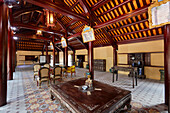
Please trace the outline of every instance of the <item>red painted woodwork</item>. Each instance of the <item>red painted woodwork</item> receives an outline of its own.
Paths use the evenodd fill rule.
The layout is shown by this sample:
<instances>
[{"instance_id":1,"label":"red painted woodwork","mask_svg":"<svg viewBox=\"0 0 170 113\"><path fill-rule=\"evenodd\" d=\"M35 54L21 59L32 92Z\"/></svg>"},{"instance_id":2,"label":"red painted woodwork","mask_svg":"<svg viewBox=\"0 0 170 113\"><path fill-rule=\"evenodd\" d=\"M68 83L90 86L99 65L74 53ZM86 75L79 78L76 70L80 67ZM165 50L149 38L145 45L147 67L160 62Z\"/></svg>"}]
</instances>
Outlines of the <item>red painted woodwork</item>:
<instances>
[{"instance_id":1,"label":"red painted woodwork","mask_svg":"<svg viewBox=\"0 0 170 113\"><path fill-rule=\"evenodd\" d=\"M164 31L164 63L165 77L165 105L166 103L169 107L170 108L170 103L169 104L170 100L170 24L166 25L165 24ZM169 109L168 108L169 112L170 112L170 109Z\"/></svg>"},{"instance_id":2,"label":"red painted woodwork","mask_svg":"<svg viewBox=\"0 0 170 113\"><path fill-rule=\"evenodd\" d=\"M155 35L157 36L152 36L140 38L128 40L124 40L124 41L117 42L118 45L124 44L133 43L143 42L155 40L160 40L164 39L164 35Z\"/></svg>"},{"instance_id":3,"label":"red painted woodwork","mask_svg":"<svg viewBox=\"0 0 170 113\"><path fill-rule=\"evenodd\" d=\"M12 61L13 60L12 55L12 50L13 52L12 47L12 42L13 34L10 28L8 31L8 59L9 57L8 62L8 70L9 76L9 80L13 80L13 74Z\"/></svg>"},{"instance_id":4,"label":"red painted woodwork","mask_svg":"<svg viewBox=\"0 0 170 113\"><path fill-rule=\"evenodd\" d=\"M48 53L48 43L46 41L46 62L49 63L50 63L50 61Z\"/></svg>"},{"instance_id":5,"label":"red painted woodwork","mask_svg":"<svg viewBox=\"0 0 170 113\"><path fill-rule=\"evenodd\" d=\"M59 63L59 51L57 51L56 62L57 63Z\"/></svg>"},{"instance_id":6,"label":"red painted woodwork","mask_svg":"<svg viewBox=\"0 0 170 113\"><path fill-rule=\"evenodd\" d=\"M112 0L101 0L99 1L95 4L93 5L91 11L93 11L105 4L110 1Z\"/></svg>"},{"instance_id":7,"label":"red painted woodwork","mask_svg":"<svg viewBox=\"0 0 170 113\"><path fill-rule=\"evenodd\" d=\"M66 28L64 24L57 18L55 18L56 22L59 24L62 29L66 31Z\"/></svg>"},{"instance_id":8,"label":"red painted woodwork","mask_svg":"<svg viewBox=\"0 0 170 113\"><path fill-rule=\"evenodd\" d=\"M88 45L89 45L88 52L88 57L89 61L88 59L89 63L89 71L91 75L91 79L94 79L94 75L93 64L93 42L89 42Z\"/></svg>"},{"instance_id":9,"label":"red painted woodwork","mask_svg":"<svg viewBox=\"0 0 170 113\"><path fill-rule=\"evenodd\" d=\"M30 35L18 34L13 35L17 37L26 38L37 39L49 41L52 41L52 39L39 36L34 35Z\"/></svg>"},{"instance_id":10,"label":"red painted woodwork","mask_svg":"<svg viewBox=\"0 0 170 113\"><path fill-rule=\"evenodd\" d=\"M43 12L43 10L38 7L34 7L30 8L23 8L16 11L15 12L14 14L13 12L13 17L17 17L22 15L27 14L31 12L38 11L39 12Z\"/></svg>"},{"instance_id":11,"label":"red painted woodwork","mask_svg":"<svg viewBox=\"0 0 170 113\"><path fill-rule=\"evenodd\" d=\"M113 48L113 66L117 66L117 48L115 48L117 47Z\"/></svg>"},{"instance_id":12,"label":"red painted woodwork","mask_svg":"<svg viewBox=\"0 0 170 113\"><path fill-rule=\"evenodd\" d=\"M18 27L22 28L35 30L39 30L49 33L51 33L59 35L64 35L64 33L55 31L55 30L50 29L44 26L43 27L39 27L29 24L27 24L23 23L25 24L21 23L12 23L13 28L14 27Z\"/></svg>"},{"instance_id":13,"label":"red painted woodwork","mask_svg":"<svg viewBox=\"0 0 170 113\"><path fill-rule=\"evenodd\" d=\"M55 48L54 46L53 48L53 67L55 67ZM53 42L56 41L55 40L55 36L53 36ZM56 44L53 43L53 45L53 46Z\"/></svg>"},{"instance_id":14,"label":"red painted woodwork","mask_svg":"<svg viewBox=\"0 0 170 113\"><path fill-rule=\"evenodd\" d=\"M76 65L75 62L75 50L73 50L73 64L71 65Z\"/></svg>"},{"instance_id":15,"label":"red painted woodwork","mask_svg":"<svg viewBox=\"0 0 170 113\"><path fill-rule=\"evenodd\" d=\"M7 50L8 34L8 9L7 5L3 4L5 3L0 3L0 106L2 106L6 104L7 103L6 98L7 100Z\"/></svg>"},{"instance_id":16,"label":"red painted woodwork","mask_svg":"<svg viewBox=\"0 0 170 113\"><path fill-rule=\"evenodd\" d=\"M143 13L148 11L148 6L150 5L146 5L146 6L132 11L132 12L127 13L123 15L117 17L113 19L103 23L93 26L93 28L98 29L105 27L109 25L120 21L121 20L127 19L127 18L135 16Z\"/></svg>"},{"instance_id":17,"label":"red painted woodwork","mask_svg":"<svg viewBox=\"0 0 170 113\"><path fill-rule=\"evenodd\" d=\"M55 3L49 0L48 1L44 0L25 0L28 2L35 5L42 7L46 9L48 9L55 12L59 13L74 19L76 20L80 20L86 23L88 23L88 19L85 17L79 14L74 13L70 8L69 10L69 7L63 3L59 2L60 1L55 1Z\"/></svg>"},{"instance_id":18,"label":"red painted woodwork","mask_svg":"<svg viewBox=\"0 0 170 113\"><path fill-rule=\"evenodd\" d=\"M116 30L127 27L138 24L143 23L148 21L148 19L143 20L139 21L129 24L125 25L115 28L109 30L109 32L115 30Z\"/></svg>"},{"instance_id":19,"label":"red painted woodwork","mask_svg":"<svg viewBox=\"0 0 170 113\"><path fill-rule=\"evenodd\" d=\"M12 49L13 54L12 52L12 60L13 58L12 62L13 60L12 66L13 64L13 72L15 72L16 62L16 44L14 38L12 41L12 45L13 49L12 47L13 51Z\"/></svg>"},{"instance_id":20,"label":"red painted woodwork","mask_svg":"<svg viewBox=\"0 0 170 113\"><path fill-rule=\"evenodd\" d=\"M67 68L68 66L68 46L64 48L65 50L64 49L65 54L65 58L64 56L65 59L65 62L64 63ZM65 36L67 45L68 45L67 34L67 32Z\"/></svg>"},{"instance_id":21,"label":"red painted woodwork","mask_svg":"<svg viewBox=\"0 0 170 113\"><path fill-rule=\"evenodd\" d=\"M42 50L42 55L44 55L44 44Z\"/></svg>"}]
</instances>

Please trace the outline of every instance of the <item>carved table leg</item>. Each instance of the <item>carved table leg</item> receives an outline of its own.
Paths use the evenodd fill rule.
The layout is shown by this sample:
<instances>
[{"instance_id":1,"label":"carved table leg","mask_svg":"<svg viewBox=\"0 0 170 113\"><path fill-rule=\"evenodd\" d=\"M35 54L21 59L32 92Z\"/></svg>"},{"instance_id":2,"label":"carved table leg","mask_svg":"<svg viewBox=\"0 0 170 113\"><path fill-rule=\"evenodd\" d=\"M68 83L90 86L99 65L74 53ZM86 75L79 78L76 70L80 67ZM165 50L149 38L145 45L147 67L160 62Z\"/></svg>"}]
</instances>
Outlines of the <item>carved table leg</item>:
<instances>
[{"instance_id":1,"label":"carved table leg","mask_svg":"<svg viewBox=\"0 0 170 113\"><path fill-rule=\"evenodd\" d=\"M133 86L134 89L134 75L135 77L134 72L132 72L132 76Z\"/></svg>"},{"instance_id":2,"label":"carved table leg","mask_svg":"<svg viewBox=\"0 0 170 113\"><path fill-rule=\"evenodd\" d=\"M116 76L116 81L118 81L118 71L117 69Z\"/></svg>"},{"instance_id":3,"label":"carved table leg","mask_svg":"<svg viewBox=\"0 0 170 113\"><path fill-rule=\"evenodd\" d=\"M54 97L51 92L51 100L54 100Z\"/></svg>"},{"instance_id":4,"label":"carved table leg","mask_svg":"<svg viewBox=\"0 0 170 113\"><path fill-rule=\"evenodd\" d=\"M114 81L114 68L113 70L113 83Z\"/></svg>"},{"instance_id":5,"label":"carved table leg","mask_svg":"<svg viewBox=\"0 0 170 113\"><path fill-rule=\"evenodd\" d=\"M134 74L135 72L135 77L136 81L135 79L136 83L136 87L137 85L137 75L135 71Z\"/></svg>"}]
</instances>

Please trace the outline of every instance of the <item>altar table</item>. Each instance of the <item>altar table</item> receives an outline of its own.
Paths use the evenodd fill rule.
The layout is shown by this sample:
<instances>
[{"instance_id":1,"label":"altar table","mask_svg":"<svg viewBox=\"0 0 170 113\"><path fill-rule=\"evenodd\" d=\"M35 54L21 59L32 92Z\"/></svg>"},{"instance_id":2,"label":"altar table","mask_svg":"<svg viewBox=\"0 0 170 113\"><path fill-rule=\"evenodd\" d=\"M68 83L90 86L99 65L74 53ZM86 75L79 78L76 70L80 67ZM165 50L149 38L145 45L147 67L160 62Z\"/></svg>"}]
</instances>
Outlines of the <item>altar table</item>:
<instances>
[{"instance_id":1,"label":"altar table","mask_svg":"<svg viewBox=\"0 0 170 113\"><path fill-rule=\"evenodd\" d=\"M118 66L114 66L113 68L112 66L113 78L113 83L114 81L114 75L116 72L116 82L118 79L118 70L122 71L126 71L130 72L130 73L132 77L132 85L134 89L134 81L136 81L136 87L137 85L137 73L138 75L137 67L126 67Z\"/></svg>"},{"instance_id":2,"label":"altar table","mask_svg":"<svg viewBox=\"0 0 170 113\"><path fill-rule=\"evenodd\" d=\"M101 90L93 90L91 91L91 95L87 95L87 91L83 91L76 87L74 86L80 86L84 85L86 79L84 78L80 78L82 79L79 79L63 83L62 83L58 85L51 84L50 88L51 96L52 101L54 98L59 100L62 105L67 108L67 110L71 111L73 113L108 113L119 112L122 107L123 109L126 105L128 109L130 109L131 93L130 91L125 90L115 87L96 81L93 80L93 84L94 88L99 89Z\"/></svg>"}]
</instances>

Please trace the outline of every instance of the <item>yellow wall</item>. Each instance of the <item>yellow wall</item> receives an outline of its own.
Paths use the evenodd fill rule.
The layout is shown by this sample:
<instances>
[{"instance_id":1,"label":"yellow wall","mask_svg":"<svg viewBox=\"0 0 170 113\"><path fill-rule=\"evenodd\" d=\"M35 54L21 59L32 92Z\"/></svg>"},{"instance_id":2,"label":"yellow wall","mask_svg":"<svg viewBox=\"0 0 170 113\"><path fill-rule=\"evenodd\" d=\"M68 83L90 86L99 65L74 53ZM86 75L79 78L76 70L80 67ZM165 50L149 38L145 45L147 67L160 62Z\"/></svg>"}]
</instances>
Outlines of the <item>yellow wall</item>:
<instances>
[{"instance_id":1,"label":"yellow wall","mask_svg":"<svg viewBox=\"0 0 170 113\"><path fill-rule=\"evenodd\" d=\"M106 71L110 71L109 70L113 65L113 48L110 46L106 46L108 47L102 47L94 48L93 52L94 50L94 59L106 59ZM83 50L76 50L76 55L85 55L85 60L86 62L84 62L83 67L85 68L87 63L88 63L88 51L85 49L81 49ZM76 59L77 61L77 56Z\"/></svg>"},{"instance_id":2,"label":"yellow wall","mask_svg":"<svg viewBox=\"0 0 170 113\"><path fill-rule=\"evenodd\" d=\"M111 46L105 46L107 47L102 47L94 48L94 59L106 59L106 71L109 71L110 68L113 67L113 47Z\"/></svg>"},{"instance_id":3,"label":"yellow wall","mask_svg":"<svg viewBox=\"0 0 170 113\"><path fill-rule=\"evenodd\" d=\"M17 53L17 65L31 64L33 64L33 62L31 61L25 61L25 55L33 55L37 56L42 55L42 52L40 51L22 51L18 50Z\"/></svg>"},{"instance_id":4,"label":"yellow wall","mask_svg":"<svg viewBox=\"0 0 170 113\"><path fill-rule=\"evenodd\" d=\"M152 41L136 43L128 44L119 45L118 48L118 53L134 53L151 52L151 62L151 66L164 66L164 53L152 53L153 52L163 52L164 50L164 40L155 40L157 41ZM154 79L160 80L158 79L160 79L160 75L159 70L163 68L159 67L153 67L145 66L144 70L145 70L144 72L147 78ZM127 64L127 54L118 54L118 63L121 64Z\"/></svg>"},{"instance_id":5,"label":"yellow wall","mask_svg":"<svg viewBox=\"0 0 170 113\"><path fill-rule=\"evenodd\" d=\"M24 64L28 65L29 64L33 64L33 62L31 61L25 61L25 56L28 55L35 55L36 57L43 54L42 53L41 51L22 51L18 50L17 53L17 65L24 65ZM53 55L53 52L48 52L48 55ZM44 52L44 55L46 55L46 52ZM55 54L57 55L57 51Z\"/></svg>"}]
</instances>

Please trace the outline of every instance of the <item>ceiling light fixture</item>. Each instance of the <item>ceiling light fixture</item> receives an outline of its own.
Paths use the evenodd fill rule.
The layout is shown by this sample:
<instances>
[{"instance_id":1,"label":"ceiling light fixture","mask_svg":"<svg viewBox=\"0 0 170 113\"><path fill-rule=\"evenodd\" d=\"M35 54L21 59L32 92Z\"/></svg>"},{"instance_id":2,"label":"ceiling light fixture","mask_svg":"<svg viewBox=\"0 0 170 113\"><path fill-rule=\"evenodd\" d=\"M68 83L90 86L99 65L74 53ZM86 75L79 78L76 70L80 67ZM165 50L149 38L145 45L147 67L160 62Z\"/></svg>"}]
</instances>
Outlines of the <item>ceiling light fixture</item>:
<instances>
[{"instance_id":1,"label":"ceiling light fixture","mask_svg":"<svg viewBox=\"0 0 170 113\"><path fill-rule=\"evenodd\" d=\"M9 3L8 8L13 8L13 6L14 5L10 4Z\"/></svg>"},{"instance_id":2,"label":"ceiling light fixture","mask_svg":"<svg viewBox=\"0 0 170 113\"><path fill-rule=\"evenodd\" d=\"M47 10L45 10L46 16L46 21L47 27L51 26L49 27L54 27L55 26L54 22L55 24L54 19L54 12Z\"/></svg>"},{"instance_id":3,"label":"ceiling light fixture","mask_svg":"<svg viewBox=\"0 0 170 113\"><path fill-rule=\"evenodd\" d=\"M14 31L18 29L15 27L11 27L11 31L12 30Z\"/></svg>"},{"instance_id":4,"label":"ceiling light fixture","mask_svg":"<svg viewBox=\"0 0 170 113\"><path fill-rule=\"evenodd\" d=\"M41 30L37 30L36 36L37 35L42 35L42 31Z\"/></svg>"},{"instance_id":5,"label":"ceiling light fixture","mask_svg":"<svg viewBox=\"0 0 170 113\"><path fill-rule=\"evenodd\" d=\"M19 38L14 36L13 39L16 40Z\"/></svg>"}]
</instances>

